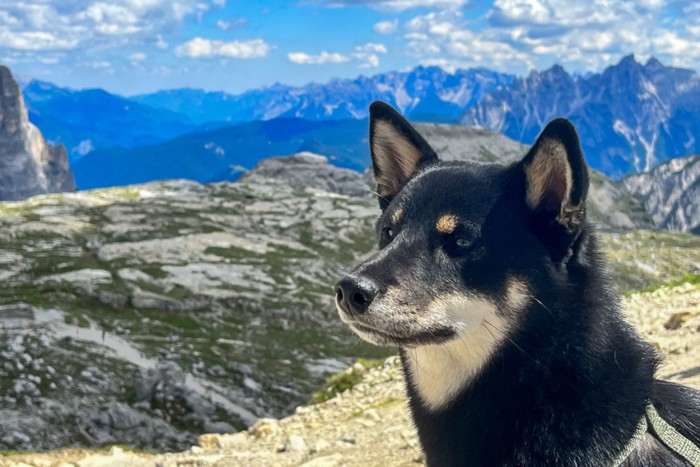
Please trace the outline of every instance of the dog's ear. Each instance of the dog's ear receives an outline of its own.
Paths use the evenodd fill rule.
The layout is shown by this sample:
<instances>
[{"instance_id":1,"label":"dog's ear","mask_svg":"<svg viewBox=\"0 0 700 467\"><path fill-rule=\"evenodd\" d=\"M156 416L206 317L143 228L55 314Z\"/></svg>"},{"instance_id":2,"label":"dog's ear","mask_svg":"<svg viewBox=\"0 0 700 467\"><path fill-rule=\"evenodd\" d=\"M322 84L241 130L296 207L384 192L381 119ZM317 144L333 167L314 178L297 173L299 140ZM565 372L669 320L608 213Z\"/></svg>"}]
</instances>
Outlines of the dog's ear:
<instances>
[{"instance_id":1,"label":"dog's ear","mask_svg":"<svg viewBox=\"0 0 700 467\"><path fill-rule=\"evenodd\" d=\"M548 228L555 227L563 236L562 240L568 239L568 243L579 234L585 222L585 203L589 184L587 168L575 128L567 119L559 118L550 122L542 132L536 142L521 163L525 177L525 190L526 204L542 227Z\"/></svg>"},{"instance_id":2,"label":"dog's ear","mask_svg":"<svg viewBox=\"0 0 700 467\"><path fill-rule=\"evenodd\" d=\"M420 166L437 160L437 156L434 151L420 134L411 126L409 122L390 106L380 101L374 101L370 107L370 145L373 167L380 207L383 211Z\"/></svg>"}]
</instances>

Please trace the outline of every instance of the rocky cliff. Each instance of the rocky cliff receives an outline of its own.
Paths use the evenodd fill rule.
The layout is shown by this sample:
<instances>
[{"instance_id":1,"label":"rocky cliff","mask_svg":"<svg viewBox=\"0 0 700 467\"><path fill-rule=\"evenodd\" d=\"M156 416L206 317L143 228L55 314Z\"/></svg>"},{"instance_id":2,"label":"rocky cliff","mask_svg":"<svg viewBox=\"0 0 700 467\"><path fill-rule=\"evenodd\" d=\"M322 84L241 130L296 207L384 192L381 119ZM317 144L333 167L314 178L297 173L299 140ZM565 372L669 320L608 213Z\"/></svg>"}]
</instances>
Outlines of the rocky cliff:
<instances>
[{"instance_id":1,"label":"rocky cliff","mask_svg":"<svg viewBox=\"0 0 700 467\"><path fill-rule=\"evenodd\" d=\"M700 233L700 177L700 156L696 155L672 160L659 166L648 172L628 176L622 181L628 190L642 200L647 211L653 219L657 227L673 231Z\"/></svg>"},{"instance_id":2,"label":"rocky cliff","mask_svg":"<svg viewBox=\"0 0 700 467\"><path fill-rule=\"evenodd\" d=\"M47 144L40 132L28 119L22 95L18 85L8 68L0 66L0 200L17 200L40 194L76 190L74 179L68 164L66 150L62 145L54 146Z\"/></svg>"}]
</instances>

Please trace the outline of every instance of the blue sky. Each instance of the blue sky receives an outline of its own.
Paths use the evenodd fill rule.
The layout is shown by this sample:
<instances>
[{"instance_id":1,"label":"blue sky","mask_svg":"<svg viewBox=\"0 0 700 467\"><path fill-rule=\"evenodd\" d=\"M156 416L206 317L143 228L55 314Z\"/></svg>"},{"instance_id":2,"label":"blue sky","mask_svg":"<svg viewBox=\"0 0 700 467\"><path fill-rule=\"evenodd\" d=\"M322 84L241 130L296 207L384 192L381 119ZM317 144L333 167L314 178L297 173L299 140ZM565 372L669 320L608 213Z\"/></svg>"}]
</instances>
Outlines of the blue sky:
<instances>
[{"instance_id":1,"label":"blue sky","mask_svg":"<svg viewBox=\"0 0 700 467\"><path fill-rule=\"evenodd\" d=\"M0 0L0 64L8 65L21 80L36 78L75 88L98 87L128 95L181 86L236 93L278 82L295 85L411 68L421 64L436 64L448 68L481 66L518 75L559 63L572 72L598 71L632 52L642 61L653 54L665 64L700 69L700 3L690 0L643 0L627 1L601 0L335 0L255 1L221 0Z\"/></svg>"}]
</instances>

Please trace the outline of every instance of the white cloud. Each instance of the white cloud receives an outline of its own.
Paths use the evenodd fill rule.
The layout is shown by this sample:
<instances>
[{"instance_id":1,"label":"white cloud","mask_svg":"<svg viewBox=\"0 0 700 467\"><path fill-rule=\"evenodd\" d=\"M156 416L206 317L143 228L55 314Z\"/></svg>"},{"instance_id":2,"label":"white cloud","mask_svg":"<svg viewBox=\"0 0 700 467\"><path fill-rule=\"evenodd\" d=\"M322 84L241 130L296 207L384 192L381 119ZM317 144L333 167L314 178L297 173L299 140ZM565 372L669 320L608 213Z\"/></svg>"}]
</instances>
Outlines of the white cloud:
<instances>
[{"instance_id":1,"label":"white cloud","mask_svg":"<svg viewBox=\"0 0 700 467\"><path fill-rule=\"evenodd\" d=\"M397 32L399 23L395 18L394 20L388 20L377 22L373 27L374 31L380 34L392 34Z\"/></svg>"},{"instance_id":2,"label":"white cloud","mask_svg":"<svg viewBox=\"0 0 700 467\"><path fill-rule=\"evenodd\" d=\"M97 69L109 69L113 66L112 65L109 61L94 61L90 62L83 62L79 64L81 65L88 68Z\"/></svg>"},{"instance_id":3,"label":"white cloud","mask_svg":"<svg viewBox=\"0 0 700 467\"><path fill-rule=\"evenodd\" d=\"M323 51L316 55L312 55L302 52L294 52L288 54L288 60L293 63L308 65L309 64L314 65L334 63L345 63L352 60L357 63L359 68L376 68L380 63L379 54L385 54L388 52L386 46L380 43L369 42L365 44L354 47L352 51L348 54L343 54L336 52Z\"/></svg>"},{"instance_id":4,"label":"white cloud","mask_svg":"<svg viewBox=\"0 0 700 467\"><path fill-rule=\"evenodd\" d=\"M349 58L339 53L331 53L324 51L316 55L307 54L303 52L294 52L288 54L288 60L293 63L300 64L314 64L312 65L331 63L343 63L349 61Z\"/></svg>"},{"instance_id":5,"label":"white cloud","mask_svg":"<svg viewBox=\"0 0 700 467\"><path fill-rule=\"evenodd\" d=\"M245 41L232 41L228 42L222 41L205 39L200 37L197 37L177 47L174 51L178 57L203 58L226 58L245 59L265 57L269 53L270 47L263 39L253 39Z\"/></svg>"},{"instance_id":6,"label":"white cloud","mask_svg":"<svg viewBox=\"0 0 700 467\"><path fill-rule=\"evenodd\" d=\"M63 50L72 49L76 47L79 42L75 39L58 37L57 35L49 32L35 31L19 32L15 33L0 29L0 48L10 49L23 51L54 50Z\"/></svg>"},{"instance_id":7,"label":"white cloud","mask_svg":"<svg viewBox=\"0 0 700 467\"><path fill-rule=\"evenodd\" d=\"M677 19L678 4L662 0L619 1L593 0L584 3L577 0L494 0L492 7L480 18L464 18L466 10L438 9L414 16L403 23L403 37L407 54L415 57L420 63L432 63L451 68L470 66L481 66L520 74L531 68L543 68L558 62L577 72L596 71L617 61L623 56L633 52L639 57L657 56L667 63L684 56L686 65L694 62L696 67L700 64L700 44L697 36L700 32L700 6L681 6L687 18Z\"/></svg>"},{"instance_id":8,"label":"white cloud","mask_svg":"<svg viewBox=\"0 0 700 467\"><path fill-rule=\"evenodd\" d=\"M316 0L309 3L331 7L351 7L364 6L383 11L399 12L412 9L421 8L456 9L460 8L468 4L468 0Z\"/></svg>"},{"instance_id":9,"label":"white cloud","mask_svg":"<svg viewBox=\"0 0 700 467\"><path fill-rule=\"evenodd\" d=\"M217 28L224 31L242 29L246 27L248 22L247 18L231 18L226 20L218 20L216 23Z\"/></svg>"},{"instance_id":10,"label":"white cloud","mask_svg":"<svg viewBox=\"0 0 700 467\"><path fill-rule=\"evenodd\" d=\"M133 66L136 66L145 61L147 57L145 53L139 52L131 54L128 58Z\"/></svg>"},{"instance_id":11,"label":"white cloud","mask_svg":"<svg viewBox=\"0 0 700 467\"><path fill-rule=\"evenodd\" d=\"M162 35L158 34L156 38L155 46L159 49L164 50L168 48L170 44L166 41L165 41Z\"/></svg>"},{"instance_id":12,"label":"white cloud","mask_svg":"<svg viewBox=\"0 0 700 467\"><path fill-rule=\"evenodd\" d=\"M372 42L362 45L354 47L353 53L357 54L376 53L387 54L387 48L383 44L379 43L370 43Z\"/></svg>"},{"instance_id":13,"label":"white cloud","mask_svg":"<svg viewBox=\"0 0 700 467\"><path fill-rule=\"evenodd\" d=\"M375 68L379 66L380 60L378 54L385 54L388 52L386 47L380 43L370 43L372 42L357 46L353 49L352 56L355 59L359 61L359 68Z\"/></svg>"},{"instance_id":14,"label":"white cloud","mask_svg":"<svg viewBox=\"0 0 700 467\"><path fill-rule=\"evenodd\" d=\"M64 49L99 50L162 41L163 34L178 26L189 15L199 15L211 8L210 0L28 0L20 1L0 0L0 50L51 50Z\"/></svg>"}]
</instances>

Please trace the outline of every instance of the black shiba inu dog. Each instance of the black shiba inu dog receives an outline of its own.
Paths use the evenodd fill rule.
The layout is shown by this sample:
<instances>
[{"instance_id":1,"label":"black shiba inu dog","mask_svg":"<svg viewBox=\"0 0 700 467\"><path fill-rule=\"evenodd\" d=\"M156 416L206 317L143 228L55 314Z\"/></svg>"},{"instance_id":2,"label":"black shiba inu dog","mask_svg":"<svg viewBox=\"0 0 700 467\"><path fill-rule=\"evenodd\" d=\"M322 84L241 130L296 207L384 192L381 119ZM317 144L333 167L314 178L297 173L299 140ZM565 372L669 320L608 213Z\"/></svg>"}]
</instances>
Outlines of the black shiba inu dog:
<instances>
[{"instance_id":1,"label":"black shiba inu dog","mask_svg":"<svg viewBox=\"0 0 700 467\"><path fill-rule=\"evenodd\" d=\"M586 218L587 169L575 129L566 119L553 120L521 161L508 166L467 162L444 162L402 116L385 103L374 102L370 109L370 145L381 215L377 227L379 250L336 284L336 301L341 319L363 339L377 345L399 346L413 418L429 466L685 466L700 463L700 392L654 378L660 357L620 316L618 301L603 270L601 252Z\"/></svg>"}]
</instances>

